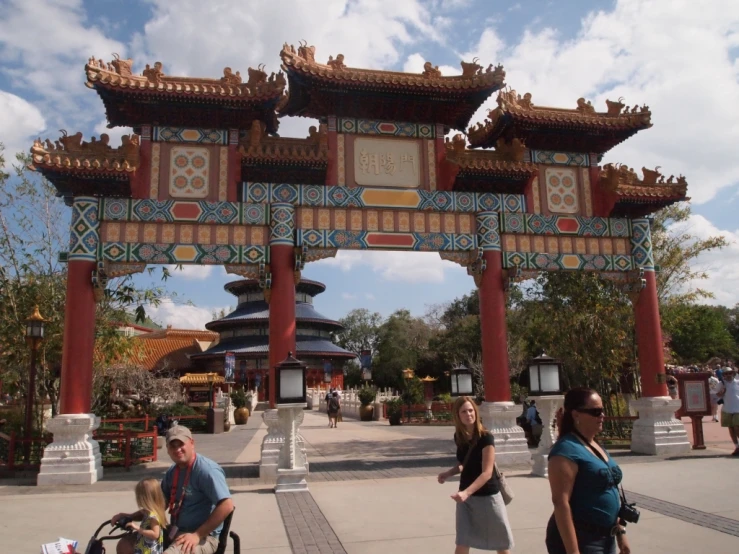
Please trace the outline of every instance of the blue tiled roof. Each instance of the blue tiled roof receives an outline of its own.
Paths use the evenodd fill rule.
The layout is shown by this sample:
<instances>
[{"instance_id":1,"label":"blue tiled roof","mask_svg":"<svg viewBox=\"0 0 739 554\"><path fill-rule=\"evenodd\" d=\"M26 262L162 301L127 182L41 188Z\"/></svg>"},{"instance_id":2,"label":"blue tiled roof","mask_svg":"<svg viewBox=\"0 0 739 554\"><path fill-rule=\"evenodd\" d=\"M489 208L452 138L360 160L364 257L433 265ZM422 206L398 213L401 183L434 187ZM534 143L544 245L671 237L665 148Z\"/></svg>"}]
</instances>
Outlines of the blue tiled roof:
<instances>
[{"instance_id":1,"label":"blue tiled roof","mask_svg":"<svg viewBox=\"0 0 739 554\"><path fill-rule=\"evenodd\" d=\"M269 305L264 301L253 301L240 304L237 309L223 318L207 323L205 328L212 329L222 327L224 323L242 322L265 321L269 321ZM303 321L314 321L326 324L330 326L340 327L339 323L321 314L315 310L311 304L300 302L296 302L296 319L298 322Z\"/></svg>"},{"instance_id":2,"label":"blue tiled roof","mask_svg":"<svg viewBox=\"0 0 739 554\"><path fill-rule=\"evenodd\" d=\"M228 338L222 341L200 354L191 355L191 359L203 356L221 355L227 352L233 352L237 354L268 354L269 348L269 337L265 335ZM297 335L296 340L296 354L299 360L301 355L318 353L323 354L328 354L345 357L356 357L355 354L336 345L329 340L324 338Z\"/></svg>"}]
</instances>

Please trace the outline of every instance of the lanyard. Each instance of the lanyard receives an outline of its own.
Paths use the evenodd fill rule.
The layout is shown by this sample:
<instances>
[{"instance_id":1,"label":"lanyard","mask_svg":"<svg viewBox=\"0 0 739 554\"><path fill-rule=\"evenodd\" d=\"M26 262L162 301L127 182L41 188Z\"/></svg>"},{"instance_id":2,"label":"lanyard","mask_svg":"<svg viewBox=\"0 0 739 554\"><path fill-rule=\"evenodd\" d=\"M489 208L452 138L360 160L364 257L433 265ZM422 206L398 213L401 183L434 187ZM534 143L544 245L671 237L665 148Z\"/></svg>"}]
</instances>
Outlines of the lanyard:
<instances>
[{"instance_id":1,"label":"lanyard","mask_svg":"<svg viewBox=\"0 0 739 554\"><path fill-rule=\"evenodd\" d=\"M185 475L182 487L182 491L176 503L176 496L179 480L179 474L180 468L176 465L173 475L173 482L170 491L169 505L168 509L170 513L172 523L176 523L184 501L185 492L189 482L193 466L196 460L196 455L194 452L193 458L188 465Z\"/></svg>"},{"instance_id":2,"label":"lanyard","mask_svg":"<svg viewBox=\"0 0 739 554\"><path fill-rule=\"evenodd\" d=\"M609 464L608 462L592 445L581 433L574 429L573 428L573 433L580 438L591 451L602 461L608 466Z\"/></svg>"}]
</instances>

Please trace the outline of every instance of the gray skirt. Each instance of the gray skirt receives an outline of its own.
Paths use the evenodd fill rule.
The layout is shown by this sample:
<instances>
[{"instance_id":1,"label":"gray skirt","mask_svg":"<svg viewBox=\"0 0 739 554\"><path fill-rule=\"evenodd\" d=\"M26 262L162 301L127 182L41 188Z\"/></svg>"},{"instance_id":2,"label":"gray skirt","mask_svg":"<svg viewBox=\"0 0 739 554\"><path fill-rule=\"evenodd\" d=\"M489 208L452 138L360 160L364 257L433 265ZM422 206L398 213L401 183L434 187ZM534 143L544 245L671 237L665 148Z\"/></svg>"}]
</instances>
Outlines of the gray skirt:
<instances>
[{"instance_id":1,"label":"gray skirt","mask_svg":"<svg viewBox=\"0 0 739 554\"><path fill-rule=\"evenodd\" d=\"M512 549L514 545L513 536L509 523L505 504L500 493L488 496L470 496L465 502L456 504L456 545L469 547L481 550L503 550Z\"/></svg>"}]
</instances>

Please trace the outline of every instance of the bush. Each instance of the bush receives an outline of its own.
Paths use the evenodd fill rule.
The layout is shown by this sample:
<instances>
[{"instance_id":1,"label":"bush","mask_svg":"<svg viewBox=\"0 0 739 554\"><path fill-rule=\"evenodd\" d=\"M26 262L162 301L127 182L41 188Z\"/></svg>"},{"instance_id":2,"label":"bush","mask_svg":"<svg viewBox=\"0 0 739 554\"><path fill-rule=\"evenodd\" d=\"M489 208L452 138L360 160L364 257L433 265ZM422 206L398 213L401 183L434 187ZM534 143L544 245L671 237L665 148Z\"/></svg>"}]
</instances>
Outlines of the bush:
<instances>
[{"instance_id":1,"label":"bush","mask_svg":"<svg viewBox=\"0 0 739 554\"><path fill-rule=\"evenodd\" d=\"M366 385L359 389L357 394L359 399L362 406L367 406L371 404L376 399L377 390L375 387Z\"/></svg>"},{"instance_id":2,"label":"bush","mask_svg":"<svg viewBox=\"0 0 739 554\"><path fill-rule=\"evenodd\" d=\"M196 409L185 404L180 402L170 405L159 407L153 415L157 416L162 414L166 414L174 417L179 416L183 416L198 415L199 413Z\"/></svg>"},{"instance_id":3,"label":"bush","mask_svg":"<svg viewBox=\"0 0 739 554\"><path fill-rule=\"evenodd\" d=\"M451 404L454 400L451 394L452 393L443 393L436 396L436 400L443 403L447 404Z\"/></svg>"},{"instance_id":4,"label":"bush","mask_svg":"<svg viewBox=\"0 0 739 554\"><path fill-rule=\"evenodd\" d=\"M385 401L387 412L387 416L389 421L391 425L397 425L401 423L402 414L403 402L402 398L396 398Z\"/></svg>"},{"instance_id":5,"label":"bush","mask_svg":"<svg viewBox=\"0 0 739 554\"><path fill-rule=\"evenodd\" d=\"M230 396L233 406L237 409L243 408L247 406L247 396L242 389L237 389L232 392Z\"/></svg>"},{"instance_id":6,"label":"bush","mask_svg":"<svg viewBox=\"0 0 739 554\"><path fill-rule=\"evenodd\" d=\"M417 376L411 379L407 379L405 383L405 389L402 394L402 399L405 404L409 406L423 403L424 399L424 386L422 381Z\"/></svg>"}]
</instances>

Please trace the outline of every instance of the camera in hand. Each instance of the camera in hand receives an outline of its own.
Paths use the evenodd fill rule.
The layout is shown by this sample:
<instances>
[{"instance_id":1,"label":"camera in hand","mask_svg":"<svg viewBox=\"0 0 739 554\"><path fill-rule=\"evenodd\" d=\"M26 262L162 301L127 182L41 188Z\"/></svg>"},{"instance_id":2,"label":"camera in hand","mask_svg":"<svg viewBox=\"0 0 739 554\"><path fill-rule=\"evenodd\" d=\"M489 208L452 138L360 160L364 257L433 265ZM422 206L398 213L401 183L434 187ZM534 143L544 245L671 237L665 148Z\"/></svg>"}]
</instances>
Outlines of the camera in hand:
<instances>
[{"instance_id":1,"label":"camera in hand","mask_svg":"<svg viewBox=\"0 0 739 554\"><path fill-rule=\"evenodd\" d=\"M636 524L639 520L640 516L640 512L635 507L636 504L634 503L629 504L623 503L619 511L619 519L624 521L624 522Z\"/></svg>"}]
</instances>

